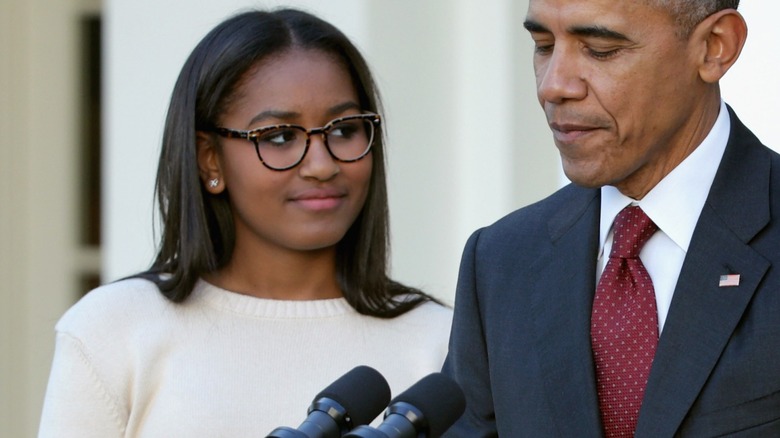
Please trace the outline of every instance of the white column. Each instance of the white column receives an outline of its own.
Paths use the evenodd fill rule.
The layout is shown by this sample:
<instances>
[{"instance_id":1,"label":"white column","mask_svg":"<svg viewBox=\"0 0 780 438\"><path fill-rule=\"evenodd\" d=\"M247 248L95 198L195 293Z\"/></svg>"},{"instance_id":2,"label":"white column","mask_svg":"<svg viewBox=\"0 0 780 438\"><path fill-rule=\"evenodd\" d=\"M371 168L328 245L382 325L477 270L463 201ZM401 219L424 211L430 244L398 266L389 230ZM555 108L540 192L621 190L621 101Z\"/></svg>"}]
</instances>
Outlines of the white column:
<instances>
[{"instance_id":1,"label":"white column","mask_svg":"<svg viewBox=\"0 0 780 438\"><path fill-rule=\"evenodd\" d=\"M393 276L449 301L453 299L461 253L466 239L476 228L487 225L513 210L543 196L557 187L557 155L535 98L533 72L530 66L530 39L520 25L527 6L527 1L498 0L489 2L470 0L442 1L401 1L372 3L370 58L384 95L388 115L393 262Z\"/></svg>"},{"instance_id":2,"label":"white column","mask_svg":"<svg viewBox=\"0 0 780 438\"><path fill-rule=\"evenodd\" d=\"M748 37L740 58L722 80L722 92L724 100L732 106L744 124L755 133L764 144L780 152L780 131L777 120L780 110L780 54L777 50L777 43L780 39L776 21L780 13L780 3L772 1L741 1L739 9L747 21L748 27Z\"/></svg>"}]
</instances>

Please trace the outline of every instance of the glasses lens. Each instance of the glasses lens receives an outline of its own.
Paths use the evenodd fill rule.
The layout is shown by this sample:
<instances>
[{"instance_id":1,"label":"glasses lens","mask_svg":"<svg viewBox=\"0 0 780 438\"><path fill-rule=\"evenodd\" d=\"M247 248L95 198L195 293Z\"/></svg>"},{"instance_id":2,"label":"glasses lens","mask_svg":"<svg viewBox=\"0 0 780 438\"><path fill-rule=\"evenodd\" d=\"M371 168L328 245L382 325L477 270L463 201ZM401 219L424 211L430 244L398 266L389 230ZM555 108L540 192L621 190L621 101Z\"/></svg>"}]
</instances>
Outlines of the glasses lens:
<instances>
[{"instance_id":1,"label":"glasses lens","mask_svg":"<svg viewBox=\"0 0 780 438\"><path fill-rule=\"evenodd\" d=\"M299 162L305 151L306 147L306 131L299 127L292 126L288 127L280 127L267 130L255 138L255 142L260 156L264 163L268 166L275 169L285 169L295 165Z\"/></svg>"},{"instance_id":2,"label":"glasses lens","mask_svg":"<svg viewBox=\"0 0 780 438\"><path fill-rule=\"evenodd\" d=\"M343 161L350 161L358 159L365 155L370 148L374 134L374 124L369 120L365 118L356 118L338 121L328 128L327 133L328 145L333 155Z\"/></svg>"}]
</instances>

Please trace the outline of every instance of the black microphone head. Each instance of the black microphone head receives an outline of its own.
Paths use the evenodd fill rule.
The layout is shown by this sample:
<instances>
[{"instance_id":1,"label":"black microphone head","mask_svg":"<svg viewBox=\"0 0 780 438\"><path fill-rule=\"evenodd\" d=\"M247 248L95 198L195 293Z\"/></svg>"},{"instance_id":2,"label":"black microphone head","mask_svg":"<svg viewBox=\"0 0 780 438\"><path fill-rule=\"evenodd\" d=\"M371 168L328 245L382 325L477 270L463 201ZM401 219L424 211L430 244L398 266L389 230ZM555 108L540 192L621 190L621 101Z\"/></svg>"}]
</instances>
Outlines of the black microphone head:
<instances>
[{"instance_id":1,"label":"black microphone head","mask_svg":"<svg viewBox=\"0 0 780 438\"><path fill-rule=\"evenodd\" d=\"M315 397L314 401L324 397L334 400L343 406L349 415L353 426L368 424L382 412L390 400L390 388L384 377L376 370L367 366L358 366L345 374L323 390Z\"/></svg>"},{"instance_id":2,"label":"black microphone head","mask_svg":"<svg viewBox=\"0 0 780 438\"><path fill-rule=\"evenodd\" d=\"M422 379L391 401L390 406L400 402L406 403L415 407L422 413L428 429L427 437L440 437L448 428L458 420L465 410L466 404L464 395L459 385L447 376L441 373L432 373Z\"/></svg>"}]
</instances>

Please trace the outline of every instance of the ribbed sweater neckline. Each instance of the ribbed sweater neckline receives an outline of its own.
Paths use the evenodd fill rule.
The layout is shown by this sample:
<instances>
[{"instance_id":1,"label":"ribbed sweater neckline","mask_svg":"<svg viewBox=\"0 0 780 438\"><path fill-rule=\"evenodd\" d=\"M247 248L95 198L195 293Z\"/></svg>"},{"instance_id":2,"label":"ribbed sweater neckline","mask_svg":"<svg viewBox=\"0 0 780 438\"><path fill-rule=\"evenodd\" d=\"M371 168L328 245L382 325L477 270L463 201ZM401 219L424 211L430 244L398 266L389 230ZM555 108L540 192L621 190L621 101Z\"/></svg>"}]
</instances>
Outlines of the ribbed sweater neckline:
<instances>
[{"instance_id":1,"label":"ribbed sweater neckline","mask_svg":"<svg viewBox=\"0 0 780 438\"><path fill-rule=\"evenodd\" d=\"M218 287L200 278L195 285L191 297L186 301L194 303L202 301L212 308L250 316L280 319L287 319L340 316L349 313L356 313L344 298L338 298L314 300L284 300L260 298L229 291Z\"/></svg>"}]
</instances>

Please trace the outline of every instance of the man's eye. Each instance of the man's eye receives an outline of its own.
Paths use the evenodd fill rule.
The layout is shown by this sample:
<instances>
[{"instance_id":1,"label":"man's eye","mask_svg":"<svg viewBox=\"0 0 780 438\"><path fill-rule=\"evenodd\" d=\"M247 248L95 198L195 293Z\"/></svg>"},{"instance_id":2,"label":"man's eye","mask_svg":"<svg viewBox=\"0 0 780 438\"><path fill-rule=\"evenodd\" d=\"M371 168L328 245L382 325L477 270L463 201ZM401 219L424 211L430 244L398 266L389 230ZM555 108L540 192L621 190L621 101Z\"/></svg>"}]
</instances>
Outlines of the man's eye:
<instances>
[{"instance_id":1,"label":"man's eye","mask_svg":"<svg viewBox=\"0 0 780 438\"><path fill-rule=\"evenodd\" d=\"M621 49L601 50L596 50L589 47L587 50L590 56L597 59L601 60L608 59L615 56L619 53Z\"/></svg>"},{"instance_id":2,"label":"man's eye","mask_svg":"<svg viewBox=\"0 0 780 438\"><path fill-rule=\"evenodd\" d=\"M554 47L554 44L537 44L534 49L535 53L545 55L543 54L548 54L552 52Z\"/></svg>"}]
</instances>

